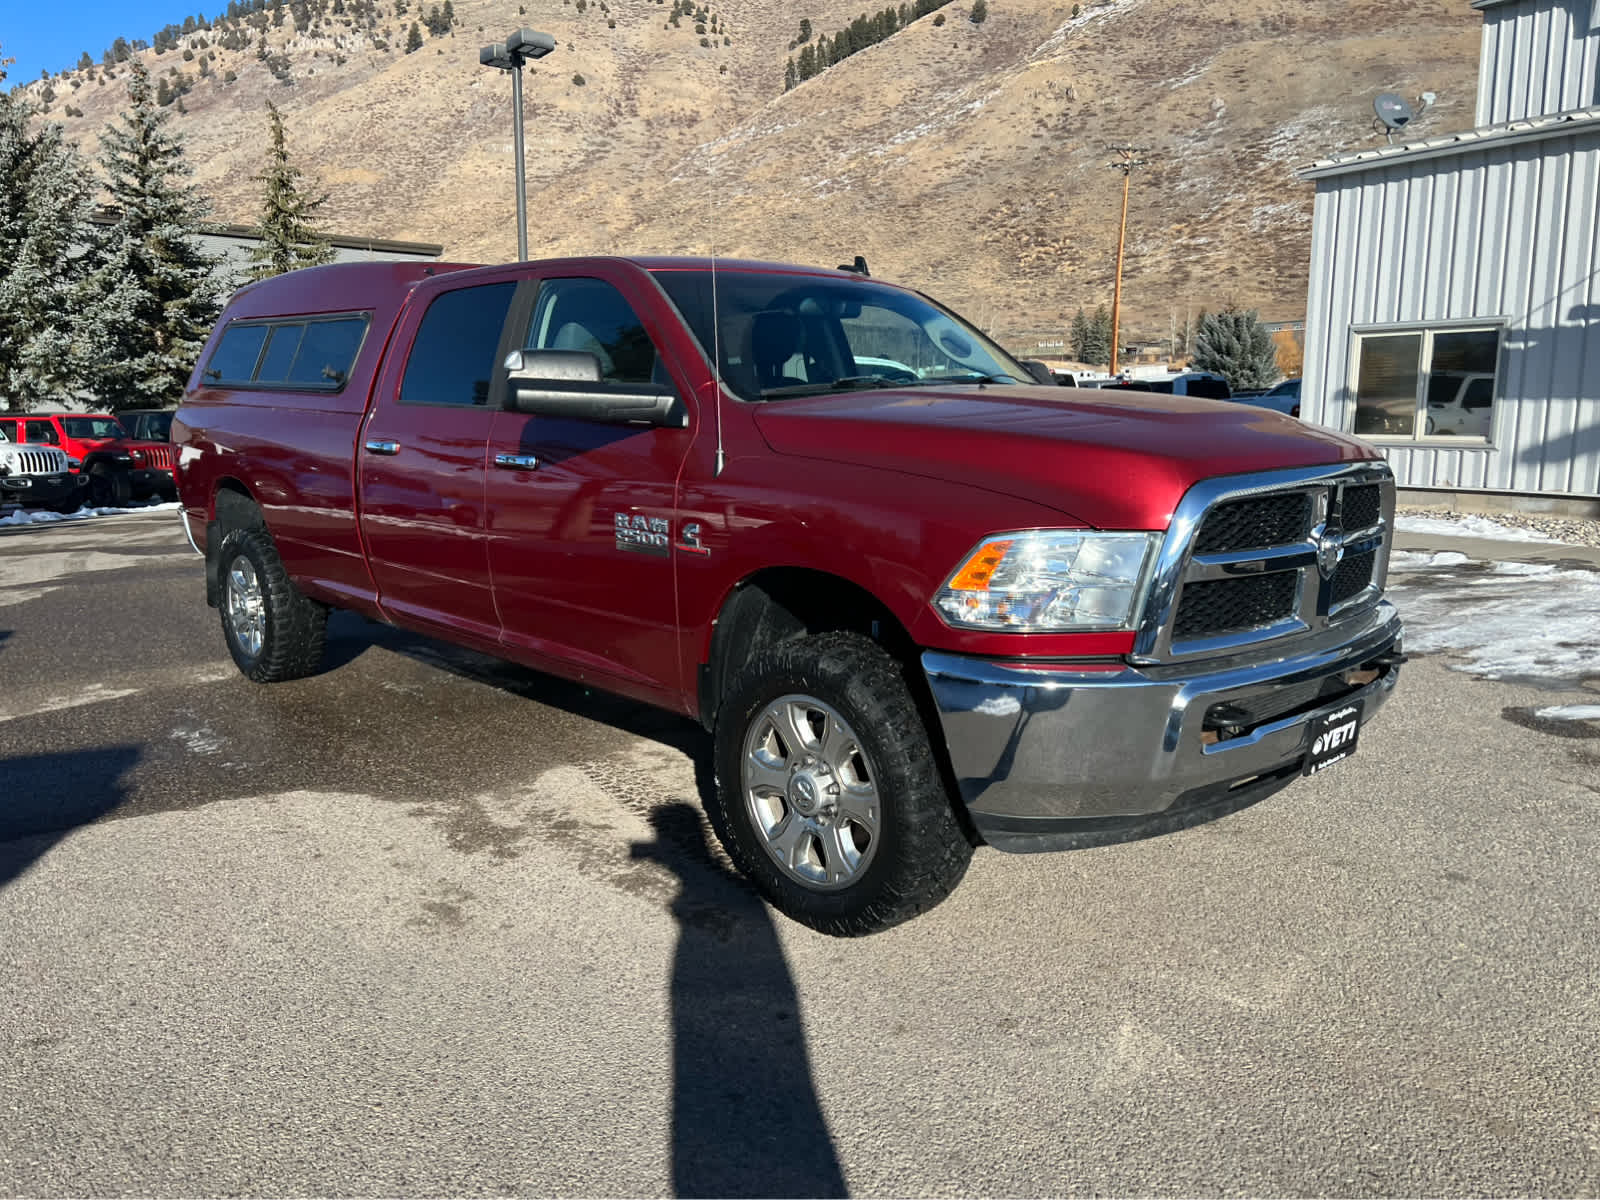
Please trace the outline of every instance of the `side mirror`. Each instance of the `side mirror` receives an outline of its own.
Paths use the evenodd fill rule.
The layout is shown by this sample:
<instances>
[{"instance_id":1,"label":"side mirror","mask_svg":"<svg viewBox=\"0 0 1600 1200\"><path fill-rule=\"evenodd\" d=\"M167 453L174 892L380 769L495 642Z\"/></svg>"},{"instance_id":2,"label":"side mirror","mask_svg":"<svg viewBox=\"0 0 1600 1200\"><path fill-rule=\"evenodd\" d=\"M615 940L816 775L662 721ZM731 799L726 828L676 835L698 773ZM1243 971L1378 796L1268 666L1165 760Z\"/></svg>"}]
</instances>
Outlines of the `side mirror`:
<instances>
[{"instance_id":1,"label":"side mirror","mask_svg":"<svg viewBox=\"0 0 1600 1200\"><path fill-rule=\"evenodd\" d=\"M1019 361L1036 383L1051 386L1057 386L1057 381L1051 368L1041 361L1028 359Z\"/></svg>"},{"instance_id":2,"label":"side mirror","mask_svg":"<svg viewBox=\"0 0 1600 1200\"><path fill-rule=\"evenodd\" d=\"M604 382L598 356L585 351L523 350L509 353L504 363L508 373L504 410L530 415L562 417L608 424L635 424L662 427L686 427L688 414L674 389L653 384L621 384Z\"/></svg>"}]
</instances>

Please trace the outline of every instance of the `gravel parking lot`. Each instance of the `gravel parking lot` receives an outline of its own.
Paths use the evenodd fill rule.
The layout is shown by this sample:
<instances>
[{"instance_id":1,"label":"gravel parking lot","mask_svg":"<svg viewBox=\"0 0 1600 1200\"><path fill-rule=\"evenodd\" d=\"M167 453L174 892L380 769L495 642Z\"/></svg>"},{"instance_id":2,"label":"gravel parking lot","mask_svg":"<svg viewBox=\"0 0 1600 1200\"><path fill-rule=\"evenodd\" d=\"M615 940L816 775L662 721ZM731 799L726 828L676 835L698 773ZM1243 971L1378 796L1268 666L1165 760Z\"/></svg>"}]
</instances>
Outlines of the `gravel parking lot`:
<instances>
[{"instance_id":1,"label":"gravel parking lot","mask_svg":"<svg viewBox=\"0 0 1600 1200\"><path fill-rule=\"evenodd\" d=\"M1009 857L984 849L952 899L913 923L859 942L827 939L770 914L707 844L697 800L706 781L706 738L691 724L349 617L337 617L325 673L267 689L237 677L174 515L158 512L0 530L0 1190L6 1195L1596 1194L1600 1183L1600 720L1531 717L1600 703L1600 676L1480 678L1448 647L1418 658L1351 760L1230 818L1165 838L1067 855ZM1476 585L1423 578L1455 561L1419 560L1410 586L1431 620L1473 625Z\"/></svg>"}]
</instances>

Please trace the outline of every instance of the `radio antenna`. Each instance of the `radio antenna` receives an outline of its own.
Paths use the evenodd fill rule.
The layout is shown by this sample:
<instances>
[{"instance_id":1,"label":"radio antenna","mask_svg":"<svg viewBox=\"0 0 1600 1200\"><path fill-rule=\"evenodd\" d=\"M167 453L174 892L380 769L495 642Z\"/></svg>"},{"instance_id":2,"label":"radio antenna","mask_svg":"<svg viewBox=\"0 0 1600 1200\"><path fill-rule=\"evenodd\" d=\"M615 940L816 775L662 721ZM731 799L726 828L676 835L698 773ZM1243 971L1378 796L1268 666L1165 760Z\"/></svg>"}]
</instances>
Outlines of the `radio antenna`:
<instances>
[{"instance_id":1,"label":"radio antenna","mask_svg":"<svg viewBox=\"0 0 1600 1200\"><path fill-rule=\"evenodd\" d=\"M711 295L713 350L712 357L716 435L717 442L715 456L714 477L720 477L725 463L722 414L723 392L722 377L720 367L720 319L717 284L717 259L714 249L711 254Z\"/></svg>"}]
</instances>

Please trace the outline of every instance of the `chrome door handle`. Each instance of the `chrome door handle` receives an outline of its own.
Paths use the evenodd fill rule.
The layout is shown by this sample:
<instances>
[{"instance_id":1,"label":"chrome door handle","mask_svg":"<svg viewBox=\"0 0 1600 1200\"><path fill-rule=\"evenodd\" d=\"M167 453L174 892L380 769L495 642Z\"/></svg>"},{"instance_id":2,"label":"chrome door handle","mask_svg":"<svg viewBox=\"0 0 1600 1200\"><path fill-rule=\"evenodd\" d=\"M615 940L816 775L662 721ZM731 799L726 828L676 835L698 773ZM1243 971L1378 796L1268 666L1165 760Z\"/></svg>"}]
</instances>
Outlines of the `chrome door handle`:
<instances>
[{"instance_id":1,"label":"chrome door handle","mask_svg":"<svg viewBox=\"0 0 1600 1200\"><path fill-rule=\"evenodd\" d=\"M518 470L529 470L536 469L538 465L538 459L532 455L497 454L494 459L496 467Z\"/></svg>"},{"instance_id":2,"label":"chrome door handle","mask_svg":"<svg viewBox=\"0 0 1600 1200\"><path fill-rule=\"evenodd\" d=\"M364 443L364 448L369 452L374 454L390 456L397 454L400 449L400 445L397 441L381 440L369 440Z\"/></svg>"}]
</instances>

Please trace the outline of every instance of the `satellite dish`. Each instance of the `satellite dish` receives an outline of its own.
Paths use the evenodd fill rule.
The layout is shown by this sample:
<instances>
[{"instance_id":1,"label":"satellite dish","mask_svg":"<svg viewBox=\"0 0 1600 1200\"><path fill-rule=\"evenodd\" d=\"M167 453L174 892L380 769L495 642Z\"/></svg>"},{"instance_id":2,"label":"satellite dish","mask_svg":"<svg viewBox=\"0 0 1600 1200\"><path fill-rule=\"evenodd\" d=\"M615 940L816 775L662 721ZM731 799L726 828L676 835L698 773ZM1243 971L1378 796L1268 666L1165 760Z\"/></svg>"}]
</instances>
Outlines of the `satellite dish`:
<instances>
[{"instance_id":1,"label":"satellite dish","mask_svg":"<svg viewBox=\"0 0 1600 1200\"><path fill-rule=\"evenodd\" d=\"M1390 92L1379 95L1374 102L1374 107L1378 120L1382 122L1386 130L1391 132L1401 129L1413 119L1414 111L1404 98L1395 93Z\"/></svg>"}]
</instances>

